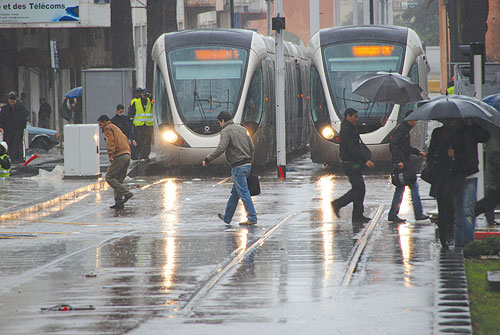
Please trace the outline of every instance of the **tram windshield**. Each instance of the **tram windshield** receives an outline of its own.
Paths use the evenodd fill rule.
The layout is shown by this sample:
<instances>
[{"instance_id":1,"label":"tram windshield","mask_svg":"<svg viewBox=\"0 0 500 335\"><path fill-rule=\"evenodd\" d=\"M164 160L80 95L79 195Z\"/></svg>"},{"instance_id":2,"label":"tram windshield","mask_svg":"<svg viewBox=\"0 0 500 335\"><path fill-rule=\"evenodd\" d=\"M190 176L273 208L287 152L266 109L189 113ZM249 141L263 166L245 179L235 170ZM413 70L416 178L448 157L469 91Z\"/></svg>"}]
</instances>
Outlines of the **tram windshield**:
<instances>
[{"instance_id":1,"label":"tram windshield","mask_svg":"<svg viewBox=\"0 0 500 335\"><path fill-rule=\"evenodd\" d=\"M216 118L221 111L226 111L234 116L238 102L248 57L248 52L243 49L220 46L202 46L174 50L168 53L168 61L178 113L188 127L200 134L212 134L221 130Z\"/></svg>"},{"instance_id":2,"label":"tram windshield","mask_svg":"<svg viewBox=\"0 0 500 335\"><path fill-rule=\"evenodd\" d=\"M343 113L347 108L354 108L359 112L359 116L361 120L379 119L390 114L393 108L393 104L383 103L373 103L362 97L352 93L352 83L365 75L381 71L390 72L401 73L402 69L404 47L400 45L384 43L383 44L373 43L349 43L332 45L324 48L324 54L325 66L331 94L335 109L342 119Z\"/></svg>"}]
</instances>

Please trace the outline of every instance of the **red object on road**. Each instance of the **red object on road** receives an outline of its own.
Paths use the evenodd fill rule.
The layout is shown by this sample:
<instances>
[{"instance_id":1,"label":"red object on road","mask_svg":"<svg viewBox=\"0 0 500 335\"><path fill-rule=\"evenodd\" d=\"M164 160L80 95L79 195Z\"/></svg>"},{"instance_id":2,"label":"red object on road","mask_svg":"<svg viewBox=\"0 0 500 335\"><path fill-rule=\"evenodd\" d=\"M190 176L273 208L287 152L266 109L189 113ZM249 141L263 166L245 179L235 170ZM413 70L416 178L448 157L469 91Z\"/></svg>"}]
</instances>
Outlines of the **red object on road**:
<instances>
[{"instance_id":1,"label":"red object on road","mask_svg":"<svg viewBox=\"0 0 500 335\"><path fill-rule=\"evenodd\" d=\"M41 157L37 154L36 154L32 156L22 165L25 166L29 164L29 163L35 159Z\"/></svg>"},{"instance_id":2,"label":"red object on road","mask_svg":"<svg viewBox=\"0 0 500 335\"><path fill-rule=\"evenodd\" d=\"M475 235L475 239L476 241L480 241L489 236L500 236L500 231L496 230L498 231L476 231L474 235Z\"/></svg>"}]
</instances>

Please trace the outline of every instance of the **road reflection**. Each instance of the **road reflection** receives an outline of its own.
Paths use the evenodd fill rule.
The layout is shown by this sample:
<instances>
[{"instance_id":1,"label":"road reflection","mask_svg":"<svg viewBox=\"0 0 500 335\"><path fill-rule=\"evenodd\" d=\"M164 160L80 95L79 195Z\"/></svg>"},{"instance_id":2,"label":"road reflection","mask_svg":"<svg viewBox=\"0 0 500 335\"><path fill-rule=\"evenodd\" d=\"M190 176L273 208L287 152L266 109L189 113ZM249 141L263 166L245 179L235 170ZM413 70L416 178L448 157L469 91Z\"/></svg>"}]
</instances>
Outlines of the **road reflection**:
<instances>
[{"instance_id":1,"label":"road reflection","mask_svg":"<svg viewBox=\"0 0 500 335\"><path fill-rule=\"evenodd\" d=\"M400 247L401 251L402 262L404 274L403 280L405 287L413 287L412 280L412 274L413 266L411 262L412 248L412 244L411 237L413 233L413 230L408 222L405 224L401 224L398 226L399 242Z\"/></svg>"},{"instance_id":2,"label":"road reflection","mask_svg":"<svg viewBox=\"0 0 500 335\"><path fill-rule=\"evenodd\" d=\"M168 179L163 185L163 190L162 194L163 198L163 212L162 216L163 232L165 236L162 242L164 245L162 249L164 253L163 258L165 262L162 269L162 273L163 281L162 285L166 291L171 288L175 283L174 280L176 265L176 256L177 250L176 243L176 239L178 220L178 216L177 185L173 179ZM166 304L171 304L171 301L166 301Z\"/></svg>"}]
</instances>

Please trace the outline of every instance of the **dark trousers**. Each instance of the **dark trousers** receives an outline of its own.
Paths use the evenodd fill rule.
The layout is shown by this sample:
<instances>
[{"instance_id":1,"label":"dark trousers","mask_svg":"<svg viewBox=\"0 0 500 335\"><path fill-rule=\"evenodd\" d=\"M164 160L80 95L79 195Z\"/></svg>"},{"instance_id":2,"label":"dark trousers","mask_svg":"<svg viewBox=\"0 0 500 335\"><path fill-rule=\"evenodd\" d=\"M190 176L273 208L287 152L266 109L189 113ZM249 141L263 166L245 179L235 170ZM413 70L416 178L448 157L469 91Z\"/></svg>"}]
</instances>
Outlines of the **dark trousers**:
<instances>
[{"instance_id":1,"label":"dark trousers","mask_svg":"<svg viewBox=\"0 0 500 335\"><path fill-rule=\"evenodd\" d=\"M343 162L342 167L347 176L352 188L346 193L341 197L336 200L336 202L339 206L341 208L353 202L353 212L352 216L354 220L363 216L364 208L365 185L362 172L362 167L360 163Z\"/></svg>"},{"instance_id":2,"label":"dark trousers","mask_svg":"<svg viewBox=\"0 0 500 335\"><path fill-rule=\"evenodd\" d=\"M135 137L137 144L133 159L148 159L151 151L152 138L153 134L153 126L135 126Z\"/></svg>"},{"instance_id":3,"label":"dark trousers","mask_svg":"<svg viewBox=\"0 0 500 335\"><path fill-rule=\"evenodd\" d=\"M498 191L487 188L485 197L476 203L475 208L475 217L483 213L490 214L489 212L493 211L500 203L500 191ZM494 221L494 214L493 216L493 220L487 216L488 224L493 224L489 221Z\"/></svg>"},{"instance_id":4,"label":"dark trousers","mask_svg":"<svg viewBox=\"0 0 500 335\"><path fill-rule=\"evenodd\" d=\"M6 143L7 141L8 147L8 153L13 163L18 163L24 161L24 142L23 144L24 136L24 129L19 129L18 131L6 132L4 134L4 139Z\"/></svg>"},{"instance_id":5,"label":"dark trousers","mask_svg":"<svg viewBox=\"0 0 500 335\"><path fill-rule=\"evenodd\" d=\"M129 166L130 162L130 154L124 154L114 158L113 162L111 162L107 169L106 178L107 183L114 189L114 193L115 203L119 203L123 202L123 197L132 192L123 185L124 178L126 178L127 170Z\"/></svg>"},{"instance_id":6,"label":"dark trousers","mask_svg":"<svg viewBox=\"0 0 500 335\"><path fill-rule=\"evenodd\" d=\"M453 236L454 218L454 212L453 197L439 196L437 197L438 213L438 220L439 236L442 246L446 246L448 242L452 240Z\"/></svg>"}]
</instances>

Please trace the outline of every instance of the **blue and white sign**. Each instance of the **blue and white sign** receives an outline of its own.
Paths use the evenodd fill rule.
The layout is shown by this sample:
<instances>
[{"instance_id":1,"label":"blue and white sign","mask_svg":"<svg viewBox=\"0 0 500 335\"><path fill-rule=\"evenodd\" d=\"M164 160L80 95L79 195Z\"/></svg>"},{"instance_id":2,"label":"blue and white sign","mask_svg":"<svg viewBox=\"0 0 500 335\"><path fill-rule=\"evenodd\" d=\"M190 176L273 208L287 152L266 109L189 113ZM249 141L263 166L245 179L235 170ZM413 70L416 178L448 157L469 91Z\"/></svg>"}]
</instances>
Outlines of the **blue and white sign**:
<instances>
[{"instance_id":1,"label":"blue and white sign","mask_svg":"<svg viewBox=\"0 0 500 335\"><path fill-rule=\"evenodd\" d=\"M62 22L71 22L80 21L79 10L79 0L42 0L38 1L34 0L0 0L0 24L23 23L39 23Z\"/></svg>"}]
</instances>

